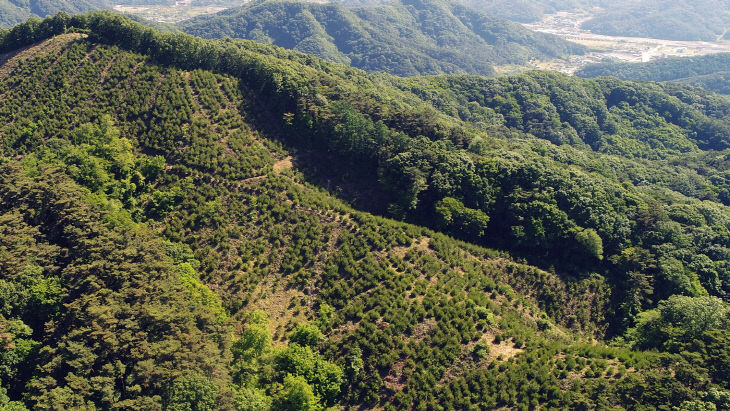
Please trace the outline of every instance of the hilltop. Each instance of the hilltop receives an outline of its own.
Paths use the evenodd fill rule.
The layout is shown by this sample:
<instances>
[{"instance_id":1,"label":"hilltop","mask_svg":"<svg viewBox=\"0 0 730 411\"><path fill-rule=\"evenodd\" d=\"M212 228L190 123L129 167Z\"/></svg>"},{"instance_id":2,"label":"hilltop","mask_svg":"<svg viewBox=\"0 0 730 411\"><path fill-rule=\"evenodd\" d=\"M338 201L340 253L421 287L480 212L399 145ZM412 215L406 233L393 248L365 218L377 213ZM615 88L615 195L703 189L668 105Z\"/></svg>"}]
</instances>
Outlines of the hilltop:
<instances>
[{"instance_id":1,"label":"hilltop","mask_svg":"<svg viewBox=\"0 0 730 411\"><path fill-rule=\"evenodd\" d=\"M402 0L379 6L347 8L335 3L320 4L291 1L258 1L211 16L197 17L181 24L182 31L206 38L219 38L228 37L250 39L316 55L330 61L339 62L370 71L383 71L398 75L453 73L493 74L492 65L524 64L533 59L546 59L584 53L584 48L550 35L532 32L508 21L482 14L460 5L434 0Z\"/></svg>"},{"instance_id":2,"label":"hilltop","mask_svg":"<svg viewBox=\"0 0 730 411\"><path fill-rule=\"evenodd\" d=\"M404 78L366 72L277 47L241 40L206 41L179 34L163 34L110 13L32 21L0 36L0 133L3 151L0 160L0 266L4 273L0 324L4 341L0 378L6 391L0 402L34 409L87 407L140 409L185 408L193 397L201 409L251 409L336 406L378 408L554 407L723 406L728 396L728 289L727 262L730 218L726 171L728 101L715 95L610 79L586 80L539 71L511 77L447 76Z\"/></svg>"}]
</instances>

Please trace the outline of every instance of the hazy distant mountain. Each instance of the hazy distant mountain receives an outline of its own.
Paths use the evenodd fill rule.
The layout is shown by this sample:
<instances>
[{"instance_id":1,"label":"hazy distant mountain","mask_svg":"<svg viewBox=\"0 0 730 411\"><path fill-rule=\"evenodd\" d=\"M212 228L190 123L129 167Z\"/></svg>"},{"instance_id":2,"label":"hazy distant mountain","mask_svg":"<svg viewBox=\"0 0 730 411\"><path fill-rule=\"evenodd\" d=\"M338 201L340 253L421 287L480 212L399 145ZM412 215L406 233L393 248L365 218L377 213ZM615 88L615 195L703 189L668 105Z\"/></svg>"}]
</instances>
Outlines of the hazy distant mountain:
<instances>
[{"instance_id":1,"label":"hazy distant mountain","mask_svg":"<svg viewBox=\"0 0 730 411\"><path fill-rule=\"evenodd\" d=\"M12 26L34 16L39 17L43 17L55 14L61 11L65 11L71 13L77 13L90 10L110 7L112 3L106 0L5 0L0 0L0 27L7 27Z\"/></svg>"},{"instance_id":2,"label":"hazy distant mountain","mask_svg":"<svg viewBox=\"0 0 730 411\"><path fill-rule=\"evenodd\" d=\"M726 0L677 0L673 1L657 0L643 0L638 2L632 1L623 1L607 9L583 24L583 28L602 34L626 36L645 37L680 40L699 40L712 41L723 35L727 26L730 25L730 3Z\"/></svg>"},{"instance_id":3,"label":"hazy distant mountain","mask_svg":"<svg viewBox=\"0 0 730 411\"><path fill-rule=\"evenodd\" d=\"M460 0L460 2L477 10L510 20L520 22L531 22L539 20L546 14L552 13L563 10L570 10L586 6L590 3L590 0Z\"/></svg>"},{"instance_id":4,"label":"hazy distant mountain","mask_svg":"<svg viewBox=\"0 0 730 411\"><path fill-rule=\"evenodd\" d=\"M530 22L540 20L544 15L561 11L574 11L578 9L590 10L597 7L602 9L591 19L583 23L582 27L596 33L619 36L646 37L683 40L714 40L725 32L725 28L730 25L729 13L730 7L728 0L619 0L615 1L597 0L461 0L461 2L477 10L518 22Z\"/></svg>"},{"instance_id":5,"label":"hazy distant mountain","mask_svg":"<svg viewBox=\"0 0 730 411\"><path fill-rule=\"evenodd\" d=\"M477 12L464 6L439 1L401 0L382 6L346 8L338 4L317 4L292 1L269 1L252 3L241 8L227 10L217 15L199 17L182 24L182 30L206 38L230 37L251 39L317 55L331 61L341 62L370 71L385 71L401 75L445 73L461 73L492 74L492 64L524 63L533 58L550 58L584 52L583 47L560 39L554 36L532 32L514 23Z\"/></svg>"}]
</instances>

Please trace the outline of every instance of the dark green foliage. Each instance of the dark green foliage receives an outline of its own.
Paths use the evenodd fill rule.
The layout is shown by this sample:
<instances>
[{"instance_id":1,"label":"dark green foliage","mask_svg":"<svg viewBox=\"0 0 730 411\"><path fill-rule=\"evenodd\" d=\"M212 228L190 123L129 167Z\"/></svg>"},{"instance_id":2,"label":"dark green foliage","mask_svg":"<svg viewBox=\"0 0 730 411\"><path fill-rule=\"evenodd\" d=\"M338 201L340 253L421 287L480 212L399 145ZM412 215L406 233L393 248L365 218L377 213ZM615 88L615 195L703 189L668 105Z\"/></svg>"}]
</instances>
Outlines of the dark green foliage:
<instances>
[{"instance_id":1,"label":"dark green foliage","mask_svg":"<svg viewBox=\"0 0 730 411\"><path fill-rule=\"evenodd\" d=\"M470 239L478 240L484 235L489 221L489 216L481 211L467 208L458 200L453 198L447 197L436 203L436 213L438 220L437 224L444 230L448 232L452 232L458 236Z\"/></svg>"},{"instance_id":2,"label":"dark green foliage","mask_svg":"<svg viewBox=\"0 0 730 411\"><path fill-rule=\"evenodd\" d=\"M639 81L690 81L691 78L726 71L730 62L730 53L720 53L701 56L683 57L671 57L644 63L604 63L589 65L576 72L577 76L588 78L603 76L614 76L621 79Z\"/></svg>"},{"instance_id":3,"label":"dark green foliage","mask_svg":"<svg viewBox=\"0 0 730 411\"><path fill-rule=\"evenodd\" d=\"M210 376L222 389L228 380L225 362L226 330L204 306L189 298L189 293L175 277L173 264L144 227L117 223L107 219L97 206L86 203L81 192L56 171L41 169L39 178L25 177L22 169L4 166L1 180L3 229L13 234L4 237L2 264L5 268L5 284L35 282L26 305L12 304L13 311L5 313L15 319L5 323L4 332L13 335L6 348L13 346L13 353L6 352L4 362L25 371L22 375L4 375L14 383L27 382L27 394L35 409L95 405L104 407L116 404L132 409L146 409L159 403L168 386L179 373L196 372ZM24 233L35 233L30 244L17 243ZM22 339L31 337L43 345L34 348L34 343ZM21 319L33 328L21 324Z\"/></svg>"},{"instance_id":4,"label":"dark green foliage","mask_svg":"<svg viewBox=\"0 0 730 411\"><path fill-rule=\"evenodd\" d=\"M316 347L319 344L323 337L322 332L315 326L311 324L300 324L289 334L289 339L292 343L296 343L302 346Z\"/></svg>"}]
</instances>

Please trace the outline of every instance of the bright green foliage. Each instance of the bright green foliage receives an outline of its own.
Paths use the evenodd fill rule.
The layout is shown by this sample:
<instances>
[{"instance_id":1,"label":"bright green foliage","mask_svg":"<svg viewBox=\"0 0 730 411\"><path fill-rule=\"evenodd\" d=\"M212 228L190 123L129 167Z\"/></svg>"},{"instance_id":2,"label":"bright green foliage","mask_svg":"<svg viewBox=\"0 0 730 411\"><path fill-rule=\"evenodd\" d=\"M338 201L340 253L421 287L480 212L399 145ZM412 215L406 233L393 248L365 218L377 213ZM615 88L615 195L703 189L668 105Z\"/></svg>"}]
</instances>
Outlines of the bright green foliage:
<instances>
[{"instance_id":1,"label":"bright green foliage","mask_svg":"<svg viewBox=\"0 0 730 411\"><path fill-rule=\"evenodd\" d=\"M456 199L448 197L438 202L435 206L438 219L438 223L444 231L451 232L460 237L471 239L478 241L485 233L489 220L489 216L485 213L479 210L466 208L463 203Z\"/></svg>"},{"instance_id":2,"label":"bright green foliage","mask_svg":"<svg viewBox=\"0 0 730 411\"><path fill-rule=\"evenodd\" d=\"M584 247L584 252L590 256L600 260L603 258L603 245L601 237L597 233L594 229L584 229L586 230L581 230L576 233L576 240L580 245Z\"/></svg>"},{"instance_id":3,"label":"bright green foliage","mask_svg":"<svg viewBox=\"0 0 730 411\"><path fill-rule=\"evenodd\" d=\"M314 393L311 387L303 377L288 375L284 378L283 387L274 400L273 408L278 410L287 411L317 411L323 409L319 403L319 399Z\"/></svg>"},{"instance_id":4,"label":"bright green foliage","mask_svg":"<svg viewBox=\"0 0 730 411\"><path fill-rule=\"evenodd\" d=\"M238 411L261 411L270 409L272 404L272 399L266 394L264 390L255 388L250 388L245 386L238 390L237 391L234 400L235 409Z\"/></svg>"},{"instance_id":5,"label":"bright green foliage","mask_svg":"<svg viewBox=\"0 0 730 411\"><path fill-rule=\"evenodd\" d=\"M233 341L231 350L234 357L233 371L235 380L244 386L247 390L242 392L242 401L246 402L245 398L252 396L251 401L258 401L258 392L255 387L259 384L258 375L263 364L266 360L264 356L271 351L272 337L268 327L268 323L264 312L260 311L254 311L248 315L247 325L239 338Z\"/></svg>"},{"instance_id":6,"label":"bright green foliage","mask_svg":"<svg viewBox=\"0 0 730 411\"><path fill-rule=\"evenodd\" d=\"M166 410L177 411L211 411L219 408L216 400L217 388L209 379L197 374L188 374L177 378L173 381L166 395L164 406Z\"/></svg>"},{"instance_id":7,"label":"bright green foliage","mask_svg":"<svg viewBox=\"0 0 730 411\"><path fill-rule=\"evenodd\" d=\"M330 405L336 402L340 391L340 386L342 382L343 373L341 369L336 365L326 361L316 352L310 346L301 346L296 343L290 343L286 349L276 354L275 362L277 370L285 375L290 375L301 376L311 385L315 394L325 402Z\"/></svg>"},{"instance_id":8,"label":"bright green foliage","mask_svg":"<svg viewBox=\"0 0 730 411\"><path fill-rule=\"evenodd\" d=\"M201 282L195 270L190 263L185 262L178 265L177 269L179 281L189 290L192 298L207 308L214 313L220 322L225 322L227 318L226 314L217 295L210 290L206 285Z\"/></svg>"},{"instance_id":9,"label":"bright green foliage","mask_svg":"<svg viewBox=\"0 0 730 411\"><path fill-rule=\"evenodd\" d=\"M234 401L238 410L265 409L271 406L275 409L322 409L322 404L333 405L338 402L343 373L340 367L326 360L314 348L323 338L321 330L309 324L298 324L290 334L291 341L286 348L274 350L271 356L271 336L268 330L268 322L263 312L255 311L248 316L247 325L240 339L235 341L232 348L235 360L235 379L240 381L241 387L237 392ZM299 345L307 342L310 345Z\"/></svg>"},{"instance_id":10,"label":"bright green foliage","mask_svg":"<svg viewBox=\"0 0 730 411\"><path fill-rule=\"evenodd\" d=\"M714 330L730 330L730 307L717 297L691 297L676 295L665 301L660 302L657 309L640 314L636 327L628 332L631 340L638 346L643 348L660 347L665 344L672 345L690 343L701 339L704 333Z\"/></svg>"}]
</instances>

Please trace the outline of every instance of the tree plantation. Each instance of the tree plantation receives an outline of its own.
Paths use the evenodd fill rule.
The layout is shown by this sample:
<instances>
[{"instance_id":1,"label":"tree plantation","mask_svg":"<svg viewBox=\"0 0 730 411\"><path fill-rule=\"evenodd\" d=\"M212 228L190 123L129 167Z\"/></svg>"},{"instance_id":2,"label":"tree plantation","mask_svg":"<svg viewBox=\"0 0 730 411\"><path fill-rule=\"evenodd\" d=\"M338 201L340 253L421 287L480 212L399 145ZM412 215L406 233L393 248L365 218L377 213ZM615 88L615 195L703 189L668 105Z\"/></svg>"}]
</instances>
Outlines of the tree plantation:
<instances>
[{"instance_id":1,"label":"tree plantation","mask_svg":"<svg viewBox=\"0 0 730 411\"><path fill-rule=\"evenodd\" d=\"M304 54L246 40L202 40L186 34L164 34L109 12L33 19L0 34L0 406L5 409L268 410L383 409L392 410L549 409L721 410L730 407L730 184L730 101L718 95L683 85L577 78L543 71L496 78L460 75L403 78L364 71Z\"/></svg>"}]
</instances>

